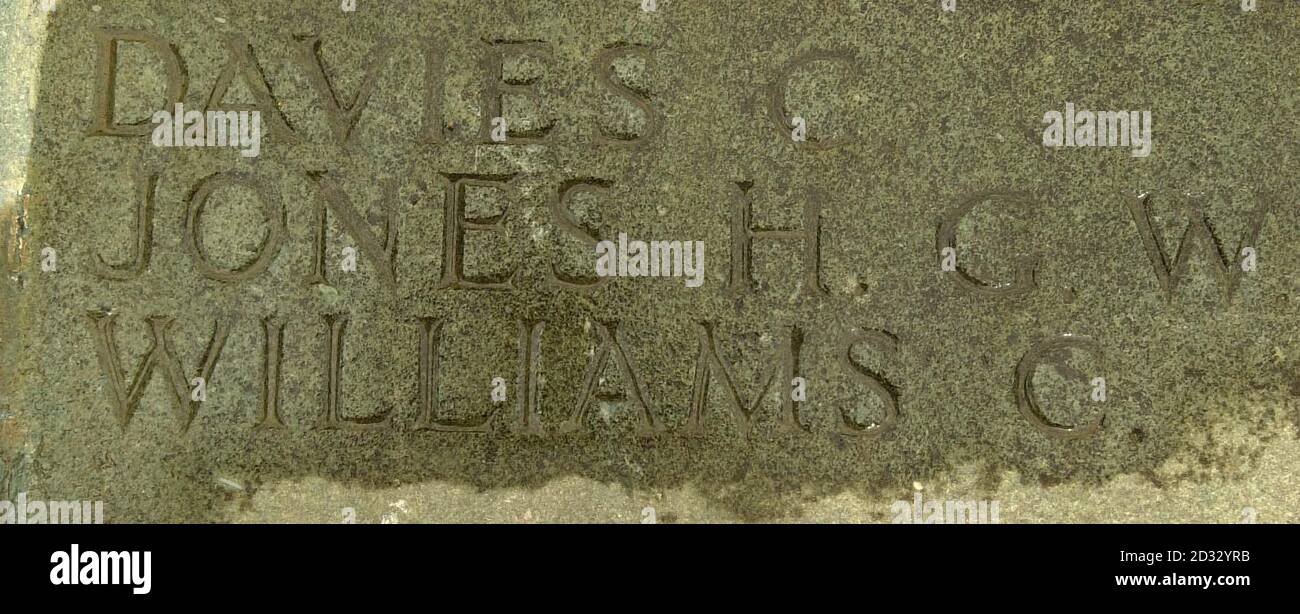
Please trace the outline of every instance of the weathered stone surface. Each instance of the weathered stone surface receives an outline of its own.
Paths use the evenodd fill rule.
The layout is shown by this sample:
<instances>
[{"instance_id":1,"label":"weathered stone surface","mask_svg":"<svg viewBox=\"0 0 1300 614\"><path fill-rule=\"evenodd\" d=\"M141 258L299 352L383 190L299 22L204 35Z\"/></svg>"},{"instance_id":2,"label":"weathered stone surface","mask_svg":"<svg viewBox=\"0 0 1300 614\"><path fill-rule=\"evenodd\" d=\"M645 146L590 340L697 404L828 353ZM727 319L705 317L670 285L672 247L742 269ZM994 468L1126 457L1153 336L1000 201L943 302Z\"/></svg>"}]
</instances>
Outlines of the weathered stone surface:
<instances>
[{"instance_id":1,"label":"weathered stone surface","mask_svg":"<svg viewBox=\"0 0 1300 614\"><path fill-rule=\"evenodd\" d=\"M363 520L632 520L652 505L659 520L891 520L894 499L1000 500L1003 521L1084 520L1295 521L1300 341L1297 112L1300 108L1300 6L1265 2L1248 14L1232 2L965 2L949 14L937 2L663 0L649 13L635 1L372 2L345 13L336 2L240 1L214 3L62 2L47 19L36 1L5 9L5 130L20 137L6 145L5 280L0 298L0 485L36 498L104 500L109 521L338 521L349 507ZM692 289L680 279L616 278L590 288L594 241L620 235L705 243L704 285ZM256 158L231 147L156 147L149 119L176 95L188 110L257 108L267 129ZM1045 148L1044 112L1078 108L1151 112L1151 155L1135 158L1126 147ZM491 119L502 114L515 137L492 143ZM807 401L790 399L792 377L806 379ZM790 138L796 115L807 120L808 141ZM207 398L193 402L192 378L202 376ZM503 380L506 401L493 403L493 379ZM1257 255L1255 269L1242 270L1243 247ZM1094 400L1095 378L1105 377L1106 401ZM944 271L945 247L954 248L956 271ZM52 271L42 269L44 248L58 256Z\"/></svg>"}]
</instances>

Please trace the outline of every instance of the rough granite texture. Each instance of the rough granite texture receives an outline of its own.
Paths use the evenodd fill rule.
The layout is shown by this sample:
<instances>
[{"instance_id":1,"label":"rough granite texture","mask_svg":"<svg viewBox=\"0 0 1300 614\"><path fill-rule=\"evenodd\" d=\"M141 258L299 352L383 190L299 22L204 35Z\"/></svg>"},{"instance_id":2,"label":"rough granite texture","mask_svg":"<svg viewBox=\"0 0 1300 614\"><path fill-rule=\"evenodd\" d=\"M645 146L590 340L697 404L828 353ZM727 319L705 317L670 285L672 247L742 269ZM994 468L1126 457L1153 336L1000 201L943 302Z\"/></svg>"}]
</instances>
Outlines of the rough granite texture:
<instances>
[{"instance_id":1,"label":"rough granite texture","mask_svg":"<svg viewBox=\"0 0 1300 614\"><path fill-rule=\"evenodd\" d=\"M352 507L358 521L641 521L648 505L659 522L740 521L890 522L893 500L999 500L1002 522L1295 522L1300 488L1300 230L1300 3L1262 0L1247 14L1232 0L1103 1L961 0L952 14L930 0L660 0L652 13L633 0L373 1L344 13L336 0L62 1L49 17L31 0L2 0L0 14L4 273L0 303L0 498L104 500L109 522L340 522ZM231 36L245 40L266 83L297 139L272 130L252 160L229 148L155 148L148 137L93 135L98 31L138 30L168 41L183 60L186 108L202 110L228 61ZM562 186L582 178L609 184L563 203L576 225L598 236L705 241L705 286L687 289L680 279L621 278L589 292L553 287L549 275L590 276L593 253L554 213ZM97 351L93 317L114 313L116 354L128 383L150 348L149 316L170 316L169 349L193 378L219 321L232 321L203 402L185 426L161 364L124 428ZM768 381L792 327L799 331L797 374L809 381L792 428L782 427L785 370L759 401L751 430L739 429L726 381L714 367L698 431L689 429L701 351L701 321L709 323L744 404ZM1131 157L1126 147L1045 148L1042 115L1070 103L1093 110L1150 110L1155 129L1151 156ZM503 216L499 231L466 232L463 260L466 276L513 275L510 290L444 288L447 174L515 175L507 190L468 189L467 217ZM750 287L729 287L738 183L746 184L755 227L802 229L809 197L820 201L819 284L813 292L800 242L756 239ZM114 105L119 122L141 122L166 105L167 69L153 48L120 44ZM217 190L198 219L197 246L216 270L245 267L280 225L284 234L267 269L235 282L204 275L183 238L192 194L204 179L220 172L255 178L265 201L244 186ZM1067 335L1090 338L1101 352L1049 351L1030 377L1044 419L1064 426L1103 419L1091 436L1053 438L1027 420L1016 400L1017 364L1043 342ZM441 323L438 410L444 418L488 422L487 434L419 430L421 317ZM537 97L507 95L503 110L514 131L554 126L541 145L483 143L483 83L497 69L508 82L536 82ZM95 266L130 261L141 177L157 175L149 266L132 279L106 279ZM344 318L339 420L390 419L378 429L322 428L331 332L325 316ZM312 35L337 105L347 108L377 72L349 140L341 140L303 49ZM538 433L521 428L521 322L544 322L534 362ZM284 321L278 428L263 427L267 318ZM1141 194L1168 260L1188 259L1182 281L1166 292L1130 205ZM336 185L355 211L352 230L332 207L326 221L325 282L311 281L323 184ZM938 233L964 201L992 190L1021 194L982 201L955 226L960 273L941 271ZM773 88L785 84L782 114L806 118L811 142L795 143L773 117ZM1243 245L1256 249L1259 264L1225 298L1228 276ZM1030 261L1034 272L1010 293L970 290L959 275L1006 284ZM885 396L897 399L897 421L880 436L841 434L837 426L888 423ZM499 41L529 41L546 56L493 62ZM395 236L395 286L386 283L381 264L385 234ZM596 388L575 431L560 430L583 400L588 370ZM613 63L612 88L600 80L603 50L634 49ZM1193 202L1205 216L1214 241L1186 231ZM257 102L252 90L235 78L223 105ZM663 430L637 433L643 397ZM885 331L897 347L850 342L866 331ZM1094 376L1106 377L1107 401L1089 400ZM356 273L339 270L347 247L360 253ZM507 402L491 402L492 378L507 381ZM619 347L607 352L600 327L614 323ZM42 248L57 250L57 271L41 271ZM429 83L442 115L427 125ZM642 140L632 146L596 142L601 135ZM1249 244L1251 213L1269 207Z\"/></svg>"}]
</instances>

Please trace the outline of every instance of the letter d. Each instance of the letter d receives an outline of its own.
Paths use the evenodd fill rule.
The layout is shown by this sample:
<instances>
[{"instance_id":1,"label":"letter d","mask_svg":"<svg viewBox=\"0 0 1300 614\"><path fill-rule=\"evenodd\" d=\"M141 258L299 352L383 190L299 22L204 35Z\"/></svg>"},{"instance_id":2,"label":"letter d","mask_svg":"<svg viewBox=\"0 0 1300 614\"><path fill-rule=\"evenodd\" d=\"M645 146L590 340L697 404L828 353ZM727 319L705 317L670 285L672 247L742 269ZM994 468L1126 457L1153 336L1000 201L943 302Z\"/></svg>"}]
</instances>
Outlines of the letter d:
<instances>
[{"instance_id":1,"label":"letter d","mask_svg":"<svg viewBox=\"0 0 1300 614\"><path fill-rule=\"evenodd\" d=\"M117 79L119 42L141 43L152 49L162 58L167 74L167 95L168 107L181 101L186 93L187 80L178 51L165 40L141 30L100 30L95 31L98 52L93 101L93 113L89 136L147 136L153 129L150 121L142 121L128 124L119 122L115 117L114 96ZM173 121L181 121L178 116Z\"/></svg>"}]
</instances>

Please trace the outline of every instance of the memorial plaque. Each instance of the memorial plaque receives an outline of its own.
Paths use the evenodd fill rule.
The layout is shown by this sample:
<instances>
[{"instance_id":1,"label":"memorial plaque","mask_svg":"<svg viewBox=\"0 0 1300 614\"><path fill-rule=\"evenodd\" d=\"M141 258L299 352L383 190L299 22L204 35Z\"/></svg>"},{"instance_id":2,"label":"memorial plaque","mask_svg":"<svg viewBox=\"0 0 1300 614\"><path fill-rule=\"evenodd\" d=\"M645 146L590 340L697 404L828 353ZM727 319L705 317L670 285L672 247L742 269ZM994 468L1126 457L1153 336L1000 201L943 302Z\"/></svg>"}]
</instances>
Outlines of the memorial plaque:
<instances>
[{"instance_id":1,"label":"memorial plaque","mask_svg":"<svg viewBox=\"0 0 1300 614\"><path fill-rule=\"evenodd\" d=\"M0 490L5 522L53 521L54 502L86 502L82 522L791 521L879 522L1296 521L1300 368L1300 4L1280 1L1020 2L984 0L419 0L17 1L3 10L3 282L0 286Z\"/></svg>"}]
</instances>

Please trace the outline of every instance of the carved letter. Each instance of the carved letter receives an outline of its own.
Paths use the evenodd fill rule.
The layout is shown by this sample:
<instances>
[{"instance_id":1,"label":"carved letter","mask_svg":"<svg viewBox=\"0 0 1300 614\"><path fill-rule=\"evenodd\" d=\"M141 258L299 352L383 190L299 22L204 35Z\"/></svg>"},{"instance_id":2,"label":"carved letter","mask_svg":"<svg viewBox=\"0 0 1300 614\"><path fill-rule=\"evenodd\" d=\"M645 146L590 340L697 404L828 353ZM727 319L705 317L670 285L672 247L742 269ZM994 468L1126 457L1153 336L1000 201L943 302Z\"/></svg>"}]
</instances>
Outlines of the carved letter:
<instances>
[{"instance_id":1,"label":"carved letter","mask_svg":"<svg viewBox=\"0 0 1300 614\"><path fill-rule=\"evenodd\" d=\"M477 421L447 420L438 417L439 400L438 395L440 376L439 368L441 363L440 352L442 332L442 323L432 318L421 318L419 391L420 397L420 414L417 424L417 429L450 432L473 433L486 433L489 429L491 416L485 417Z\"/></svg>"},{"instance_id":2,"label":"carved letter","mask_svg":"<svg viewBox=\"0 0 1300 614\"><path fill-rule=\"evenodd\" d=\"M618 322L605 323L597 322L596 329L601 341L587 367L577 407L563 425L562 432L573 432L583 425L590 410L593 400L625 402L628 398L627 394L604 396L596 394L601 374L605 369L612 354L638 413L637 434L645 436L660 433L664 428L650 401L640 377L629 358L625 349L618 337Z\"/></svg>"},{"instance_id":3,"label":"carved letter","mask_svg":"<svg viewBox=\"0 0 1300 614\"><path fill-rule=\"evenodd\" d=\"M1014 393L1021 413L1037 430L1051 437L1070 439L1082 438L1096 433L1102 425L1104 414L1099 413L1094 420L1085 425L1065 426L1053 423L1044 416L1035 398L1033 387L1033 375L1038 366L1046 360L1057 356L1061 351L1076 348L1089 352L1099 359L1104 359L1099 345L1095 341L1083 337L1063 336L1046 341L1031 348L1020 361L1017 367Z\"/></svg>"},{"instance_id":4,"label":"carved letter","mask_svg":"<svg viewBox=\"0 0 1300 614\"><path fill-rule=\"evenodd\" d=\"M637 55L649 62L649 49L641 45L616 44L601 51L595 58L593 67L601 84L619 95L638 108L645 116L645 124L642 134L635 136L611 135L602 130L595 140L598 144L626 145L631 146L641 144L658 133L661 129L663 121L662 114L651 106L648 94L640 92L614 80L613 65L620 57Z\"/></svg>"},{"instance_id":5,"label":"carved letter","mask_svg":"<svg viewBox=\"0 0 1300 614\"><path fill-rule=\"evenodd\" d=\"M596 232L582 227L566 206L571 196L584 192L604 194L610 188L611 182L599 179L574 179L561 185L557 197L550 202L550 208L554 222L561 230L583 242L588 248L589 255L600 240ZM593 290L608 283L611 279L607 277L581 277L567 276L559 272L553 265L549 282L556 287L575 290Z\"/></svg>"},{"instance_id":6,"label":"carved letter","mask_svg":"<svg viewBox=\"0 0 1300 614\"><path fill-rule=\"evenodd\" d=\"M205 112L214 110L231 111L249 111L258 110L268 123L270 130L287 143L298 142L298 137L282 113L262 70L256 60L251 47L242 36L234 35L227 39L228 60L218 77L204 107ZM255 100L256 104L238 105L223 105L226 94L236 77L242 78Z\"/></svg>"},{"instance_id":7,"label":"carved letter","mask_svg":"<svg viewBox=\"0 0 1300 614\"><path fill-rule=\"evenodd\" d=\"M119 124L114 116L117 97L117 43L142 43L159 53L166 67L166 109L185 98L187 82L185 67L181 61L181 54L174 45L142 30L95 30L95 41L99 51L98 74L95 83L94 113L91 118L90 137L141 137L154 131L149 120L138 121L133 124Z\"/></svg>"},{"instance_id":8,"label":"carved letter","mask_svg":"<svg viewBox=\"0 0 1300 614\"><path fill-rule=\"evenodd\" d=\"M431 40L426 49L424 91L425 99L423 121L423 141L428 144L441 144L447 132L443 115L443 107L446 48Z\"/></svg>"},{"instance_id":9,"label":"carved letter","mask_svg":"<svg viewBox=\"0 0 1300 614\"><path fill-rule=\"evenodd\" d=\"M264 320L265 337L264 360L264 373L262 397L262 414L258 421L258 428L284 428L285 426L279 415L279 389L281 378L281 365L283 345L283 330L286 323L273 317L269 317Z\"/></svg>"},{"instance_id":10,"label":"carved letter","mask_svg":"<svg viewBox=\"0 0 1300 614\"><path fill-rule=\"evenodd\" d=\"M882 331L866 331L849 337L840 358L841 363L847 371L857 374L861 380L880 400L885 407L883 422L863 428L856 426L846 419L842 411L836 413L838 420L838 432L843 435L876 437L894 428L898 415L897 388L890 383L880 373L871 371L855 361L852 354L853 347L860 343L868 343L884 353L893 355L898 350L898 342L893 336Z\"/></svg>"},{"instance_id":11,"label":"carved letter","mask_svg":"<svg viewBox=\"0 0 1300 614\"><path fill-rule=\"evenodd\" d=\"M316 250L309 284L329 284L326 275L326 241L328 213L332 212L337 216L345 232L359 244L363 252L375 263L374 267L383 283L393 291L397 290L396 267L397 221L393 203L396 199L396 186L392 183L384 184L381 205L385 211L381 242L332 175L324 172L309 172L308 176L315 182L324 200L317 202Z\"/></svg>"},{"instance_id":12,"label":"carved letter","mask_svg":"<svg viewBox=\"0 0 1300 614\"><path fill-rule=\"evenodd\" d=\"M846 53L821 51L808 53L794 59L782 70L777 79L770 88L771 103L770 108L771 117L783 140L789 140L795 126L793 118L787 115L785 102L787 85L795 70L819 61L838 62L854 67L855 63L851 55ZM798 142L800 147L815 150L825 150L841 145L842 139L816 139L809 137Z\"/></svg>"},{"instance_id":13,"label":"carved letter","mask_svg":"<svg viewBox=\"0 0 1300 614\"><path fill-rule=\"evenodd\" d=\"M540 421L540 399L539 390L540 344L544 326L544 321L521 320L519 330L519 360L518 383L519 412L520 416L519 430L525 433L539 435L543 434L543 428Z\"/></svg>"},{"instance_id":14,"label":"carved letter","mask_svg":"<svg viewBox=\"0 0 1300 614\"><path fill-rule=\"evenodd\" d=\"M936 248L942 260L954 254L958 254L955 267L941 266L957 283L960 288L991 296L1012 297L1019 297L1033 290L1035 286L1035 261L1029 258L1022 259L1016 266L1015 282L985 282L969 274L961 264L961 257L957 245L957 229L962 219L966 215L976 206L986 201L997 199L1023 205L1032 204L1032 196L1024 192L1008 191L988 191L974 194L962 201L955 210L944 219L937 236ZM953 251L945 252L945 248Z\"/></svg>"},{"instance_id":15,"label":"carved letter","mask_svg":"<svg viewBox=\"0 0 1300 614\"><path fill-rule=\"evenodd\" d=\"M1167 299L1172 301L1178 285L1187 272L1190 262L1192 240L1199 237L1201 244L1212 254L1213 273L1220 283L1224 304L1230 303L1241 280L1243 268L1237 265L1235 255L1241 254L1244 247L1258 245L1258 237L1271 204L1271 199L1262 195L1258 197L1258 204L1250 214L1246 238L1240 243L1235 251L1225 255L1221 248L1221 244L1199 203L1194 201L1188 209L1189 223L1180 242L1172 266L1163 242L1156 232L1151 220L1149 202L1150 194L1129 198L1128 205L1160 284L1167 294Z\"/></svg>"},{"instance_id":16,"label":"carved letter","mask_svg":"<svg viewBox=\"0 0 1300 614\"><path fill-rule=\"evenodd\" d=\"M551 57L548 47L541 41L525 41L493 40L487 41L489 52L485 55L484 66L485 73L481 125L481 142L489 144L499 142L491 139L492 119L503 116L503 99L505 95L528 96L540 104L540 97L535 87L540 78L523 81L508 81L503 76L506 53L515 56L530 56L549 62ZM500 142L507 144L536 144L545 142L545 138L556 125L553 123L526 131L507 131L505 140Z\"/></svg>"},{"instance_id":17,"label":"carved letter","mask_svg":"<svg viewBox=\"0 0 1300 614\"><path fill-rule=\"evenodd\" d=\"M119 42L142 43L155 50L163 60L167 73L167 103L164 108L169 109L184 98L187 87L187 76L180 56L175 46L156 36L140 30L95 30L98 54L97 76L93 97L93 119L88 134L92 136L142 136L152 133L150 119L126 125L115 120L115 109L117 70L117 52Z\"/></svg>"},{"instance_id":18,"label":"carved letter","mask_svg":"<svg viewBox=\"0 0 1300 614\"><path fill-rule=\"evenodd\" d=\"M805 201L802 230L753 228L753 200L748 194L753 185L749 182L737 182L739 193L734 201L732 221L731 264L728 286L732 295L754 290L756 283L752 276L753 243L755 239L798 240L803 244L804 277L801 287L802 294L815 296L827 294L820 281L820 210L824 195L819 189L810 189Z\"/></svg>"},{"instance_id":19,"label":"carved letter","mask_svg":"<svg viewBox=\"0 0 1300 614\"><path fill-rule=\"evenodd\" d=\"M391 54L391 46L385 42L377 43L365 59L365 73L357 93L350 104L345 105L340 102L338 94L326 74L320 55L320 40L318 36L310 35L297 38L299 47L299 60L307 70L309 79L325 106L325 112L334 130L336 138L341 144L349 143L354 130L379 78L379 71L387 62Z\"/></svg>"},{"instance_id":20,"label":"carved letter","mask_svg":"<svg viewBox=\"0 0 1300 614\"><path fill-rule=\"evenodd\" d=\"M126 429L156 368L162 367L173 403L173 413L179 423L181 432L187 431L197 412L199 403L191 400L189 381L179 360L170 346L166 332L175 320L166 316L153 316L148 319L152 335L152 345L137 368L128 387L115 342L115 314L109 312L93 311L88 314L95 339L99 362L106 379L115 415L122 429ZM232 324L229 320L218 320L200 364L199 375L205 382L211 382L213 373Z\"/></svg>"},{"instance_id":21,"label":"carved letter","mask_svg":"<svg viewBox=\"0 0 1300 614\"><path fill-rule=\"evenodd\" d=\"M377 415L355 420L343 418L341 412L342 359L344 348L344 334L348 317L339 315L325 315L324 320L329 332L326 351L326 393L321 428L326 429L348 428L353 429L374 429L386 427L391 423L394 412L390 408Z\"/></svg>"},{"instance_id":22,"label":"carved letter","mask_svg":"<svg viewBox=\"0 0 1300 614\"><path fill-rule=\"evenodd\" d=\"M129 280L138 277L146 271L151 259L152 237L152 218L158 178L156 174L145 175L142 170L136 180L140 192L136 202L136 234L129 261L121 265L109 265L101 255L96 255L95 273L101 277L116 280Z\"/></svg>"},{"instance_id":23,"label":"carved letter","mask_svg":"<svg viewBox=\"0 0 1300 614\"><path fill-rule=\"evenodd\" d=\"M276 257L285 234L284 215L277 198L269 198L268 190L253 178L239 174L223 173L210 176L202 180L190 196L183 237L183 243L201 274L208 278L229 282L245 281L253 278L265 271ZM249 188L256 194L265 214L267 234L261 245L257 249L257 256L250 262L235 270L222 269L213 265L205 254L199 225L206 203L213 193L222 188L235 185L243 185Z\"/></svg>"},{"instance_id":24,"label":"carved letter","mask_svg":"<svg viewBox=\"0 0 1300 614\"><path fill-rule=\"evenodd\" d=\"M463 264L465 233L469 231L499 231L503 225L506 212L491 217L469 219L465 217L466 196L468 187L488 187L498 189L505 189L516 175L444 174L450 183L446 192L444 215L444 252L440 288L479 289L510 289L518 269L505 274L471 278L465 276Z\"/></svg>"},{"instance_id":25,"label":"carved letter","mask_svg":"<svg viewBox=\"0 0 1300 614\"><path fill-rule=\"evenodd\" d=\"M693 387L690 413L688 417L688 431L699 434L703 431L702 425L703 415L707 405L709 386L714 370L721 374L731 411L743 434L748 434L752 427L755 413L775 382L791 382L799 371L799 359L803 336L801 331L796 327L790 330L786 346L778 349L775 358L764 363L773 365L766 379L751 403L745 403L732 375L730 366L725 363L711 323L702 321L699 325L700 335L700 350ZM789 394L780 394L782 410L778 419L782 427L788 431L807 430L800 420L798 407Z\"/></svg>"}]
</instances>

